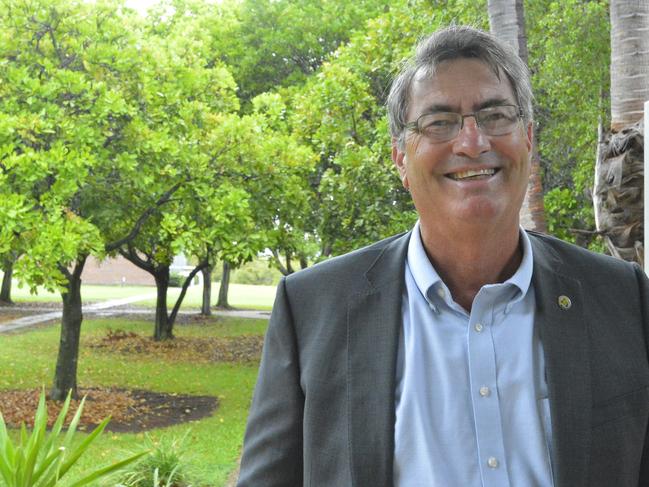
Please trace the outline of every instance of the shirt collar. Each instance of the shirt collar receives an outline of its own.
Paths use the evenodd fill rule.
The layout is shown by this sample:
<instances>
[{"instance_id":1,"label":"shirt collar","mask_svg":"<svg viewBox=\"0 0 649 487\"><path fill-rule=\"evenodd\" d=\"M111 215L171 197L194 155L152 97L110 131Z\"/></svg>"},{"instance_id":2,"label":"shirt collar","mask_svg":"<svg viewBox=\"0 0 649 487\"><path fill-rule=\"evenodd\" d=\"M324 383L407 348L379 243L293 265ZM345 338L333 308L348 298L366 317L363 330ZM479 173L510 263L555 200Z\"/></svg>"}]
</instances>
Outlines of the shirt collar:
<instances>
[{"instance_id":1,"label":"shirt collar","mask_svg":"<svg viewBox=\"0 0 649 487\"><path fill-rule=\"evenodd\" d=\"M433 286L443 289L446 294L446 299L450 300L448 289L430 261L424 248L420 233L420 223L418 219L414 227L410 237L407 255L407 264L415 282L422 295L430 302L429 292L431 292ZM531 242L526 232L520 227L520 240L522 245L523 255L520 265L516 271L503 285L514 285L520 291L512 301L517 301L525 296L530 287L533 268L533 258Z\"/></svg>"}]
</instances>

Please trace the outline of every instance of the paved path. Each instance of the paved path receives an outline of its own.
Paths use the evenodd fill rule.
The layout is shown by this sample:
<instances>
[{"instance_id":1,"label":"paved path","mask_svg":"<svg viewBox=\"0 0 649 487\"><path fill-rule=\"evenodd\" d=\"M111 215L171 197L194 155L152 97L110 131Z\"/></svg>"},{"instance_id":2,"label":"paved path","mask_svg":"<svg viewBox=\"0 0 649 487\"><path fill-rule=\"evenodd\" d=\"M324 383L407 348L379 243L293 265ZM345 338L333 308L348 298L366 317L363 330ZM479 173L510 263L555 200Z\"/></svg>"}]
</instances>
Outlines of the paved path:
<instances>
[{"instance_id":1,"label":"paved path","mask_svg":"<svg viewBox=\"0 0 649 487\"><path fill-rule=\"evenodd\" d=\"M83 306L82 310L84 314L91 314L97 316L110 316L124 314L151 314L152 309L132 308L123 306L144 300L155 299L156 293L149 293L125 298L104 301ZM9 332L60 319L62 316L62 310L57 310L53 311L49 308L21 307L13 307L12 310L34 312L38 313L9 321L0 324L0 333ZM214 310L213 313L217 315L247 318L268 319L270 315L270 311L246 310ZM185 312L181 311L182 314L198 314L198 311L191 311Z\"/></svg>"}]
</instances>

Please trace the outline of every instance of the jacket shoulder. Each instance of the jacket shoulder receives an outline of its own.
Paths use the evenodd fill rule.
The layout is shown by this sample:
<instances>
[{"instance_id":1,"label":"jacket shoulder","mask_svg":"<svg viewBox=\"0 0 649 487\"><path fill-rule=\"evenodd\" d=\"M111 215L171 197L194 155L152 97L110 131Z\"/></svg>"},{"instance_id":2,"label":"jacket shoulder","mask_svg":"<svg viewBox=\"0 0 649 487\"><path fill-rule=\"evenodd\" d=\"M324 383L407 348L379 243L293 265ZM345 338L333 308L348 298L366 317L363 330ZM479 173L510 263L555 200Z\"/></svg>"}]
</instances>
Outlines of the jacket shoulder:
<instances>
[{"instance_id":1,"label":"jacket shoulder","mask_svg":"<svg viewBox=\"0 0 649 487\"><path fill-rule=\"evenodd\" d=\"M365 274L377 259L393 244L402 238L408 238L408 233L402 233L345 254L328 259L312 266L285 277L287 288L298 289L304 286L310 286L314 285L331 289L335 286L344 283L349 291L349 282L366 283Z\"/></svg>"},{"instance_id":2,"label":"jacket shoulder","mask_svg":"<svg viewBox=\"0 0 649 487\"><path fill-rule=\"evenodd\" d=\"M538 257L544 260L548 259L550 264L558 273L579 275L584 272L590 275L594 273L604 275L611 272L628 274L637 265L611 256L594 252L551 236L531 231L527 231L533 244L535 261ZM539 257L539 250L543 251Z\"/></svg>"}]
</instances>

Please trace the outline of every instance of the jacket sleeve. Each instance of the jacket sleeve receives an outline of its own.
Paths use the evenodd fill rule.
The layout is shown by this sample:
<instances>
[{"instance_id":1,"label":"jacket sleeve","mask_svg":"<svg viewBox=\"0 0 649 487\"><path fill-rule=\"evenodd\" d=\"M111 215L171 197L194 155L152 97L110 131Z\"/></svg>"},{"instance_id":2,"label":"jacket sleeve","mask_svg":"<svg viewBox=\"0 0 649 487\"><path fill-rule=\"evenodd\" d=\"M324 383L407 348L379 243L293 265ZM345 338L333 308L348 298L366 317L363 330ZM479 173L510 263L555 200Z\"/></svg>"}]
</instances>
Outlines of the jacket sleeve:
<instances>
[{"instance_id":1,"label":"jacket sleeve","mask_svg":"<svg viewBox=\"0 0 649 487\"><path fill-rule=\"evenodd\" d=\"M269 325L265 339L257 382L249 414L244 443L238 487L273 487L285 486L297 487L303 484L303 476L302 426L303 418L304 395L300 385L300 373L298 347L292 314L287 293L285 278L279 284Z\"/></svg>"},{"instance_id":2,"label":"jacket sleeve","mask_svg":"<svg viewBox=\"0 0 649 487\"><path fill-rule=\"evenodd\" d=\"M643 270L636 263L635 268L636 277L639 283L640 291L642 318L642 323L645 342L645 347L647 350L647 359L649 362L649 280ZM649 424L645 436L644 446L641 459L638 487L649 486Z\"/></svg>"}]
</instances>

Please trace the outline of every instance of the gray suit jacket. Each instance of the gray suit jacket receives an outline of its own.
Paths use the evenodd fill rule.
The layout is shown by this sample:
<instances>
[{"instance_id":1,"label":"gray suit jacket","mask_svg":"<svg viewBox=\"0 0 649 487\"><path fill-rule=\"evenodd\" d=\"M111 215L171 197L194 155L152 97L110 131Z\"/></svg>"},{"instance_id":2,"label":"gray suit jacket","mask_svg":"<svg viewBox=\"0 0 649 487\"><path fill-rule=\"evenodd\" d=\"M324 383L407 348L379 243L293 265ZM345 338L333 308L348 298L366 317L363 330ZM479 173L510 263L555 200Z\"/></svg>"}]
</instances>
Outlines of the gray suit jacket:
<instances>
[{"instance_id":1,"label":"gray suit jacket","mask_svg":"<svg viewBox=\"0 0 649 487\"><path fill-rule=\"evenodd\" d=\"M300 486L347 487L391 487L394 445L396 360L401 323L401 297L404 286L404 269L409 233L325 262L290 276L281 281L264 345L260 371L248 421L239 482L240 487ZM539 328L544 349L553 434L552 456L555 487L649 487L649 359L649 284L640 267L589 252L547 236L531 234L534 257L533 281L536 297L535 325ZM569 296L572 305L567 309L558 305L558 297Z\"/></svg>"}]
</instances>

